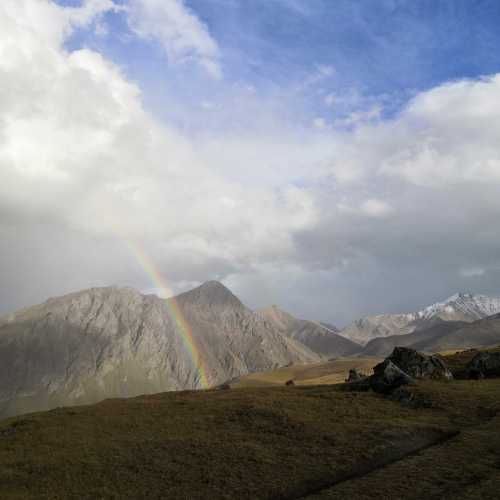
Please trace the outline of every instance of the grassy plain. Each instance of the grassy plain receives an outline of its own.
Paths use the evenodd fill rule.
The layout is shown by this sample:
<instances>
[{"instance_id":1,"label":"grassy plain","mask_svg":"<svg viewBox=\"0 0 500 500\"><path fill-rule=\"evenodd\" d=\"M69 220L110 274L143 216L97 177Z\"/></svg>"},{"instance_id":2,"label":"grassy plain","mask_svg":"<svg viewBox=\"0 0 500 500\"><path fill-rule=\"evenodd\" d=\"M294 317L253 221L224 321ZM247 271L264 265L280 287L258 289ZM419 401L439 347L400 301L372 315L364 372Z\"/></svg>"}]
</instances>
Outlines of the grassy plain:
<instances>
[{"instance_id":1,"label":"grassy plain","mask_svg":"<svg viewBox=\"0 0 500 500\"><path fill-rule=\"evenodd\" d=\"M238 389L182 392L104 401L96 405L67 408L16 417L0 422L0 496L2 500L25 499L280 499L461 499L500 498L500 379L476 381L421 382L411 389L415 394L415 404L404 405L370 392L360 393L342 391L335 385L245 387ZM308 380L326 376L317 366L319 372Z\"/></svg>"}]
</instances>

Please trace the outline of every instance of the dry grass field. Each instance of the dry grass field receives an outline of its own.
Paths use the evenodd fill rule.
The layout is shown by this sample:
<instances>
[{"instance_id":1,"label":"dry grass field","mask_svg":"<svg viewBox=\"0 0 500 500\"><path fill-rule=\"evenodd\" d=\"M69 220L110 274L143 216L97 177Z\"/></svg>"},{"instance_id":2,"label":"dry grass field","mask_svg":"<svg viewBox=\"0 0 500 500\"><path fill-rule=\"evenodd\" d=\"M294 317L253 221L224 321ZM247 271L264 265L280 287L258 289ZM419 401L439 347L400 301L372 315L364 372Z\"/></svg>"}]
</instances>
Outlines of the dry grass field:
<instances>
[{"instance_id":1,"label":"dry grass field","mask_svg":"<svg viewBox=\"0 0 500 500\"><path fill-rule=\"evenodd\" d=\"M344 382L348 375L350 369L356 368L365 373L370 374L373 367L382 360L381 358L367 357L348 357L344 358L339 358L322 364L306 365L293 365L272 371L254 373L240 378L234 381L230 384L232 388L253 387L263 387L277 385L283 385L289 380L293 380L295 385L311 385L336 384Z\"/></svg>"},{"instance_id":2,"label":"dry grass field","mask_svg":"<svg viewBox=\"0 0 500 500\"><path fill-rule=\"evenodd\" d=\"M371 392L346 392L337 385L312 385L306 382L334 375L321 364L300 372L292 369L279 376L305 376L303 386L245 387L237 389L180 392L104 401L96 405L67 408L15 417L0 422L0 496L1 500L168 499L176 500L227 499L289 500L296 499L354 499L463 500L499 498L500 484L500 380L456 380L448 382L428 381L412 386L414 402L404 405Z\"/></svg>"}]
</instances>

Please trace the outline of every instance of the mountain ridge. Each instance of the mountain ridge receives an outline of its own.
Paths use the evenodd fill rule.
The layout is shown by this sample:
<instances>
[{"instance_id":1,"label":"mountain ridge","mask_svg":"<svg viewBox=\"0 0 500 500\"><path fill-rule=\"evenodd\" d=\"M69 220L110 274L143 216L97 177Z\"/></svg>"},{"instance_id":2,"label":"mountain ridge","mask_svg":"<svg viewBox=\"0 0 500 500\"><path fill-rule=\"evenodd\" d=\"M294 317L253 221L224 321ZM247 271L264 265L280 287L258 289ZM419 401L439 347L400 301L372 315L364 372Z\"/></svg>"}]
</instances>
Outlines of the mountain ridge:
<instances>
[{"instance_id":1,"label":"mountain ridge","mask_svg":"<svg viewBox=\"0 0 500 500\"><path fill-rule=\"evenodd\" d=\"M282 333L290 338L297 340L308 347L315 352L328 358L345 356L354 354L361 349L360 345L350 340L343 337L336 331L318 322L296 318L289 313L281 309L275 305L259 310L256 312L263 317Z\"/></svg>"},{"instance_id":2,"label":"mountain ridge","mask_svg":"<svg viewBox=\"0 0 500 500\"><path fill-rule=\"evenodd\" d=\"M339 334L359 343L364 346L373 339L381 337L387 337L397 335L406 335L418 330L428 328L441 321L459 321L472 322L500 312L500 298L485 296L487 295L459 292L442 301L433 304L413 313L387 314L368 316L355 321L339 332Z\"/></svg>"},{"instance_id":3,"label":"mountain ridge","mask_svg":"<svg viewBox=\"0 0 500 500\"><path fill-rule=\"evenodd\" d=\"M500 345L500 313L471 322L459 321L442 321L427 328L420 329L406 335L397 335L372 339L363 349L362 355L369 356L386 356L397 346L409 347L417 350L431 353L472 348L486 348Z\"/></svg>"},{"instance_id":4,"label":"mountain ridge","mask_svg":"<svg viewBox=\"0 0 500 500\"><path fill-rule=\"evenodd\" d=\"M153 295L144 295L130 287L107 287L93 288L49 299L42 303L0 317L0 416L36 411L71 404L92 403L108 397L123 397L173 390L203 388L204 377L213 385L250 372L276 368L291 363L315 363L323 358L300 343L285 336L245 306L223 285L210 282L171 299L163 299ZM189 326L189 331L182 331L182 322L172 316L173 300ZM202 360L202 370L198 368L193 357Z\"/></svg>"}]
</instances>

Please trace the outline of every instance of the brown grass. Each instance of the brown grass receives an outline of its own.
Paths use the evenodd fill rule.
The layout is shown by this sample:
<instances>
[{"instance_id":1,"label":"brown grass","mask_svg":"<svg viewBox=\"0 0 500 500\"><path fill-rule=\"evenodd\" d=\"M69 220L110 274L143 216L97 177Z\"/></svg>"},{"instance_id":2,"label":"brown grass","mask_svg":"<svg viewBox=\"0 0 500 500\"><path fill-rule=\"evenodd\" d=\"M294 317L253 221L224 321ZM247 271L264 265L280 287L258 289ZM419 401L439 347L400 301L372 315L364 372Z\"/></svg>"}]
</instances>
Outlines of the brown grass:
<instances>
[{"instance_id":1,"label":"brown grass","mask_svg":"<svg viewBox=\"0 0 500 500\"><path fill-rule=\"evenodd\" d=\"M496 415L500 399L500 380L481 381L425 382L415 387L417 406L407 407L374 394L339 392L335 386L244 388L237 390L170 393L129 399L108 400L96 405L62 409L19 417L0 422L0 499L281 499L304 498L313 493L319 498L460 498L459 491L492 492L500 465L500 421ZM455 432L461 433L447 442L442 441ZM421 448L426 448L415 456L410 453Z\"/></svg>"},{"instance_id":2,"label":"brown grass","mask_svg":"<svg viewBox=\"0 0 500 500\"><path fill-rule=\"evenodd\" d=\"M380 362L381 358L367 357L361 358L351 357L339 358L325 363L310 365L293 365L272 371L249 374L231 383L232 388L253 387L262 387L285 384L289 380L293 380L296 385L313 385L334 384L343 383L347 377L350 369L356 368L368 374L371 374L373 366Z\"/></svg>"}]
</instances>

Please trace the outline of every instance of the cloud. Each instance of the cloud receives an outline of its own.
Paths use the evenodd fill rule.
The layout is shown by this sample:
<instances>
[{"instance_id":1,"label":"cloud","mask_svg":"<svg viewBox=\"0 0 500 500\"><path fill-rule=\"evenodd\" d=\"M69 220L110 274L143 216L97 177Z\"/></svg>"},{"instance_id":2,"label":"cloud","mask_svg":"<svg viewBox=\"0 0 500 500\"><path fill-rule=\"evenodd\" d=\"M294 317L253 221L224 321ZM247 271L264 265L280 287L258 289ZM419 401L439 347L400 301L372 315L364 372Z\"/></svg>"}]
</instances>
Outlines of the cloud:
<instances>
[{"instance_id":1,"label":"cloud","mask_svg":"<svg viewBox=\"0 0 500 500\"><path fill-rule=\"evenodd\" d=\"M65 8L52 2L33 0L3 0L0 4L0 168L0 271L2 278L0 301L4 310L25 305L73 289L113 283L133 285L148 291L152 284L127 249L131 241L150 255L175 291L209 278L223 279L253 307L277 302L298 315L342 323L364 314L417 309L473 283L479 292L499 293L500 235L497 229L500 212L500 151L497 138L500 132L500 76L451 82L418 94L397 114L387 119L375 100L358 99L350 112L342 94L332 97L348 121L335 128L333 117L319 134L310 120L317 114L299 115L296 88L279 90L280 96L234 90L230 97L207 95L193 101L200 114L219 122L192 137L170 120L167 108L162 122L144 108L142 91L117 65L93 49L68 51L64 43L79 25L91 28L107 10L119 8L110 2L88 2L79 8ZM133 0L128 13L132 28L142 37L160 40L172 62L214 63L220 70L221 53L204 25L183 3ZM310 82L326 82L333 73L317 66Z\"/></svg>"},{"instance_id":2,"label":"cloud","mask_svg":"<svg viewBox=\"0 0 500 500\"><path fill-rule=\"evenodd\" d=\"M75 21L89 23L109 4L102 3L88 11L67 9L48 2L5 0L0 6L1 32L10 34L0 39L2 89L0 93L0 210L1 252L4 257L15 247L17 254L31 254L24 269L17 269L7 257L0 261L3 277L3 305L38 300L50 293L61 293L72 286L80 287L115 281L144 286L148 277L138 278L126 249L128 241L139 242L173 283L200 281L249 268L257 261L272 262L294 254L292 232L315 223L317 214L313 198L307 191L285 184L277 188L261 182L250 188L239 180L239 175L229 177L200 155L192 141L168 123L161 123L143 109L140 88L127 80L120 68L93 50L85 49L68 52L63 45ZM45 285L37 298L22 291L34 275ZM71 268L71 279L64 281L68 274L67 263Z\"/></svg>"},{"instance_id":3,"label":"cloud","mask_svg":"<svg viewBox=\"0 0 500 500\"><path fill-rule=\"evenodd\" d=\"M337 207L341 213L357 215L376 218L384 218L388 216L393 212L393 207L383 200L375 199L371 198L363 201L357 206L352 206L343 202L339 203Z\"/></svg>"},{"instance_id":4,"label":"cloud","mask_svg":"<svg viewBox=\"0 0 500 500\"><path fill-rule=\"evenodd\" d=\"M342 118L336 120L335 123L338 126L345 126L349 127L354 126L358 126L363 123L373 121L379 119L381 115L382 109L380 105L376 104L369 108L370 109L359 110L351 112L346 116Z\"/></svg>"},{"instance_id":5,"label":"cloud","mask_svg":"<svg viewBox=\"0 0 500 500\"><path fill-rule=\"evenodd\" d=\"M319 117L315 117L313 121L313 126L318 129L325 129L327 126L327 124L324 118Z\"/></svg>"},{"instance_id":6,"label":"cloud","mask_svg":"<svg viewBox=\"0 0 500 500\"><path fill-rule=\"evenodd\" d=\"M474 182L487 183L500 181L500 154L495 138L500 128L500 74L476 80L466 80L442 85L427 92L417 95L410 103L404 112L390 128L398 130L397 134L401 143L396 151L385 159L380 169L383 173L400 177L416 185L439 187Z\"/></svg>"},{"instance_id":7,"label":"cloud","mask_svg":"<svg viewBox=\"0 0 500 500\"><path fill-rule=\"evenodd\" d=\"M206 25L184 4L183 0L130 0L128 7L128 22L134 33L145 39L155 40L160 43L170 62L175 63L180 63L192 61L204 68L213 78L219 79L223 76L220 61L220 52L217 44L210 34Z\"/></svg>"},{"instance_id":8,"label":"cloud","mask_svg":"<svg viewBox=\"0 0 500 500\"><path fill-rule=\"evenodd\" d=\"M461 275L467 278L478 277L482 276L485 274L486 270L482 268L468 268L464 269L461 269L460 272Z\"/></svg>"},{"instance_id":9,"label":"cloud","mask_svg":"<svg viewBox=\"0 0 500 500\"><path fill-rule=\"evenodd\" d=\"M369 199L364 201L361 205L360 209L362 213L370 217L385 217L393 211L392 207L386 202L382 200L374 199Z\"/></svg>"},{"instance_id":10,"label":"cloud","mask_svg":"<svg viewBox=\"0 0 500 500\"><path fill-rule=\"evenodd\" d=\"M329 107L333 106L336 101L336 97L334 93L330 93L326 95L324 99L325 104Z\"/></svg>"}]
</instances>

